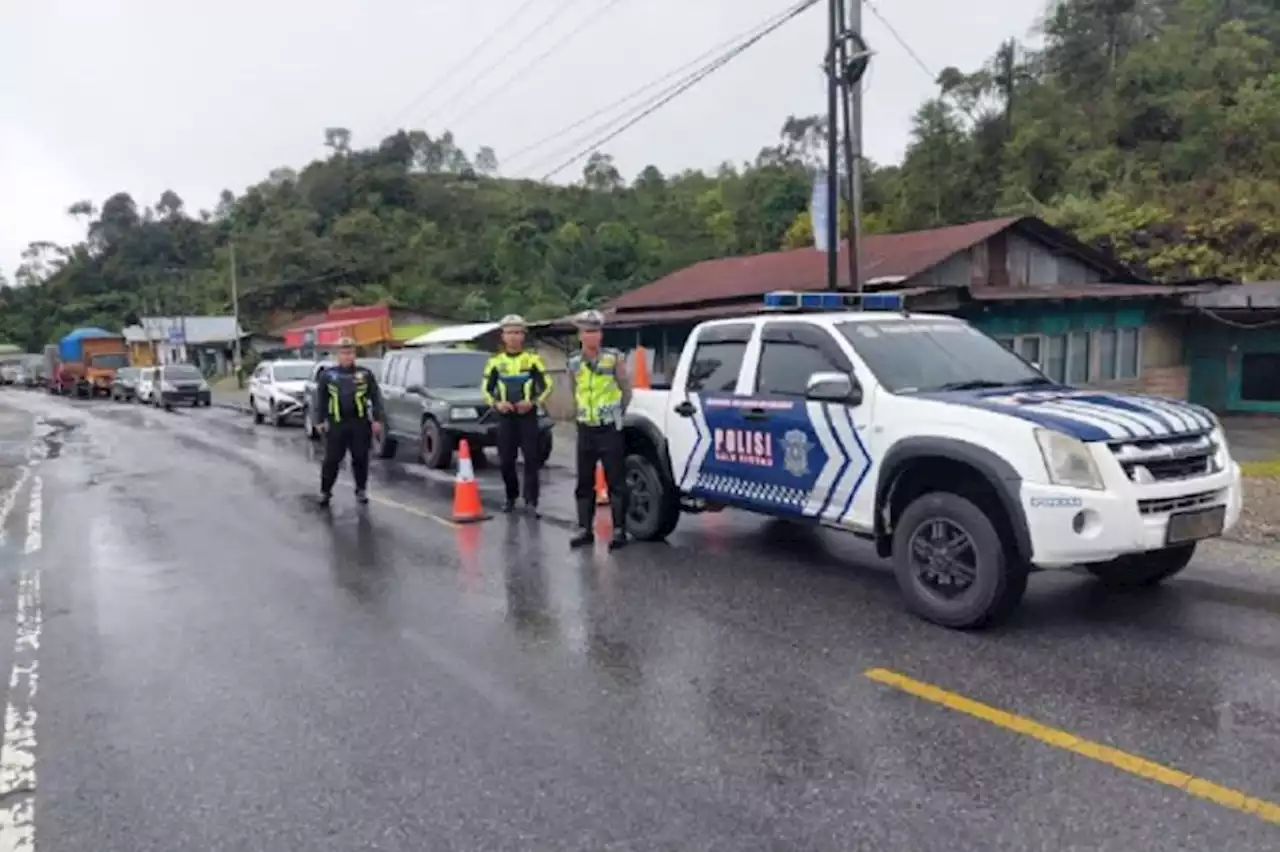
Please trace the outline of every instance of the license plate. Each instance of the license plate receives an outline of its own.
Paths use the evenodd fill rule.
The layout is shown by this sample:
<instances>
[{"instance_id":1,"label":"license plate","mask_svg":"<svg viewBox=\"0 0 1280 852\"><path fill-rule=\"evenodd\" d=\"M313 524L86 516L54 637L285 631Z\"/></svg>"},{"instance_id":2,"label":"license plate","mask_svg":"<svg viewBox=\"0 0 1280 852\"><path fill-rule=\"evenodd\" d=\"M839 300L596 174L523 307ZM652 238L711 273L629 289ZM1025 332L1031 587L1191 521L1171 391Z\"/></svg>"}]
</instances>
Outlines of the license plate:
<instances>
[{"instance_id":1,"label":"license plate","mask_svg":"<svg viewBox=\"0 0 1280 852\"><path fill-rule=\"evenodd\" d=\"M477 409L472 407L459 407L451 409L451 419L460 420L473 420L478 418L479 413Z\"/></svg>"},{"instance_id":2,"label":"license plate","mask_svg":"<svg viewBox=\"0 0 1280 852\"><path fill-rule=\"evenodd\" d=\"M1172 514L1169 519L1166 536L1166 544L1171 545L1195 541L1220 535L1223 531L1226 507L1219 506L1206 509Z\"/></svg>"}]
</instances>

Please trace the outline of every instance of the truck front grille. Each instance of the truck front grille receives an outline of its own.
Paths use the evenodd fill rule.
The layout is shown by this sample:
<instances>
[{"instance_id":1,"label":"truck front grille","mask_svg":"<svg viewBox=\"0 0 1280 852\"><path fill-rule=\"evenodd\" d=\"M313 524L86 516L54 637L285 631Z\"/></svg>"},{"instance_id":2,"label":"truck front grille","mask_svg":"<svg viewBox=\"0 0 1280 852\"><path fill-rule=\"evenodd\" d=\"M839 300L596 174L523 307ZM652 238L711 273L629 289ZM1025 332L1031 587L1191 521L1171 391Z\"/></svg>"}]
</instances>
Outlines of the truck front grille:
<instances>
[{"instance_id":1,"label":"truck front grille","mask_svg":"<svg viewBox=\"0 0 1280 852\"><path fill-rule=\"evenodd\" d=\"M1166 498L1139 500L1138 505L1140 513L1144 515L1157 515L1197 508L1216 504L1223 501L1226 493L1225 489L1217 489L1209 491L1195 493L1172 498Z\"/></svg>"},{"instance_id":2,"label":"truck front grille","mask_svg":"<svg viewBox=\"0 0 1280 852\"><path fill-rule=\"evenodd\" d=\"M1111 443L1111 449L1128 478L1137 485L1193 479L1217 472L1213 459L1219 448L1208 433L1188 436L1117 442Z\"/></svg>"}]
</instances>

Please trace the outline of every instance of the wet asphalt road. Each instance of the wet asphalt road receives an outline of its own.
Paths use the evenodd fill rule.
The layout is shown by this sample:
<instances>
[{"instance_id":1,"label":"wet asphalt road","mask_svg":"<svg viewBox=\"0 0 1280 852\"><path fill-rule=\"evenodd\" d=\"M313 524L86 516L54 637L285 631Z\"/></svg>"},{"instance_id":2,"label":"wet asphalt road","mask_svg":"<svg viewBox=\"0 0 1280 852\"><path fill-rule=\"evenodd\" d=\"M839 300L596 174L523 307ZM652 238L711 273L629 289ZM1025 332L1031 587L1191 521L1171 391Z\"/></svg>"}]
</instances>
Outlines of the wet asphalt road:
<instances>
[{"instance_id":1,"label":"wet asphalt road","mask_svg":"<svg viewBox=\"0 0 1280 852\"><path fill-rule=\"evenodd\" d=\"M0 773L0 846L33 801L35 841L42 850L673 850L1256 850L1280 848L1280 824L1263 819L1280 796L1280 563L1270 552L1217 543L1186 577L1151 595L1109 596L1075 575L1038 576L1016 620L999 631L964 635L923 624L902 612L890 577L857 542L730 513L686 521L669 545L637 545L619 553L569 554L567 523L503 517L463 530L447 524L449 487L409 465L379 465L373 506L357 510L342 479L331 516L309 506L317 465L297 430L270 430L224 410L163 412L16 392L0 395L0 495L35 458L7 516L0 558L0 666L24 668L38 654L39 688L26 715L25 680L12 687ZM1259 798L1263 813L1246 814L867 678L879 667ZM30 626L32 576L38 577L39 643L8 643L17 619ZM11 777L34 754L35 793Z\"/></svg>"}]
</instances>

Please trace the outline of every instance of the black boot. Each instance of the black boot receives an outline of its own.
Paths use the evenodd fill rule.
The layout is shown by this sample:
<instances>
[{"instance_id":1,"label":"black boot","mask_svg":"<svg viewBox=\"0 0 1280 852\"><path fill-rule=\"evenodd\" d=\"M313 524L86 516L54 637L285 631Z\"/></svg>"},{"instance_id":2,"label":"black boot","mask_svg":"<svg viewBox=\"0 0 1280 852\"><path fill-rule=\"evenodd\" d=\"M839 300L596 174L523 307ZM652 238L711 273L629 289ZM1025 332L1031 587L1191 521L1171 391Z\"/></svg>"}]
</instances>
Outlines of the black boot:
<instances>
[{"instance_id":1,"label":"black boot","mask_svg":"<svg viewBox=\"0 0 1280 852\"><path fill-rule=\"evenodd\" d=\"M611 495L611 510L613 525L613 533L609 545L609 550L615 550L625 546L629 541L626 530L626 521L627 509L624 498L617 495Z\"/></svg>"},{"instance_id":2,"label":"black boot","mask_svg":"<svg viewBox=\"0 0 1280 852\"><path fill-rule=\"evenodd\" d=\"M524 507L526 512L535 518L540 518L540 513L537 502L530 502L526 500Z\"/></svg>"},{"instance_id":3,"label":"black boot","mask_svg":"<svg viewBox=\"0 0 1280 852\"><path fill-rule=\"evenodd\" d=\"M322 508L330 507L332 496L330 492L321 492L317 500L317 505Z\"/></svg>"},{"instance_id":4,"label":"black boot","mask_svg":"<svg viewBox=\"0 0 1280 852\"><path fill-rule=\"evenodd\" d=\"M580 548L594 543L595 539L592 528L595 510L594 495L584 500L578 500L577 510L579 531L570 541L570 548Z\"/></svg>"},{"instance_id":5,"label":"black boot","mask_svg":"<svg viewBox=\"0 0 1280 852\"><path fill-rule=\"evenodd\" d=\"M515 511L516 502L514 498L507 498L504 503L502 510L504 514L510 514Z\"/></svg>"},{"instance_id":6,"label":"black boot","mask_svg":"<svg viewBox=\"0 0 1280 852\"><path fill-rule=\"evenodd\" d=\"M359 488L355 490L355 499L360 504L367 504L369 500L365 489Z\"/></svg>"}]
</instances>

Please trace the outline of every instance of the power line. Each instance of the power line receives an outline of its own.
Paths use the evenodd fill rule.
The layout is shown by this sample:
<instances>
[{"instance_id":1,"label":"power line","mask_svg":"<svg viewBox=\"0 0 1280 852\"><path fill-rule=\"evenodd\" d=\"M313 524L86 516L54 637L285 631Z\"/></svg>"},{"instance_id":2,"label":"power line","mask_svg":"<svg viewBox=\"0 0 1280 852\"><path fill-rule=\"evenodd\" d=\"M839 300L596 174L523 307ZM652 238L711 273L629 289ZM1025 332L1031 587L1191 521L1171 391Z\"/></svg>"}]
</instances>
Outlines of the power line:
<instances>
[{"instance_id":1,"label":"power line","mask_svg":"<svg viewBox=\"0 0 1280 852\"><path fill-rule=\"evenodd\" d=\"M542 177L541 181L547 181L566 168L618 136L733 60L768 35L816 4L818 0L802 0L780 19L759 33L737 46L705 68L691 75L680 83L650 101L650 105L619 127L563 162Z\"/></svg>"},{"instance_id":2,"label":"power line","mask_svg":"<svg viewBox=\"0 0 1280 852\"><path fill-rule=\"evenodd\" d=\"M937 83L938 76L880 11L873 0L861 0L865 6L879 21L883 25L890 35L932 82ZM957 106L972 120L976 122L976 118L968 106L953 98Z\"/></svg>"},{"instance_id":3,"label":"power line","mask_svg":"<svg viewBox=\"0 0 1280 852\"><path fill-rule=\"evenodd\" d=\"M637 98L658 86L686 72L726 48L741 41L781 18L781 15L776 15L715 45L693 59L568 125L519 149L515 153L503 155L503 163L507 164L548 143L564 136L595 118L612 111ZM581 139L591 135L599 130L574 138ZM568 146L556 149L556 153Z\"/></svg>"},{"instance_id":4,"label":"power line","mask_svg":"<svg viewBox=\"0 0 1280 852\"><path fill-rule=\"evenodd\" d=\"M420 124L425 127L428 122L446 108L457 100L459 96L465 96L472 87L497 69L506 57L502 56L484 68L481 72L470 79L461 89L421 120ZM562 15L577 0L564 0L530 32L525 35L523 41L531 40Z\"/></svg>"},{"instance_id":5,"label":"power line","mask_svg":"<svg viewBox=\"0 0 1280 852\"><path fill-rule=\"evenodd\" d=\"M507 32L511 24L533 5L536 0L525 0L505 22L492 30L476 45L457 62L450 67L427 87L421 90L408 105L397 116L391 124L390 130L385 130L379 134L379 141L414 109L434 92L438 91L447 79L458 72L477 56L501 33Z\"/></svg>"},{"instance_id":6,"label":"power line","mask_svg":"<svg viewBox=\"0 0 1280 852\"><path fill-rule=\"evenodd\" d=\"M545 60L562 45L569 41L617 5L622 0L610 0L603 5L597 6L594 11L574 28L554 42L547 50L516 70L494 89L492 94L496 95L504 91L529 71ZM456 125L471 115L478 109L493 102L490 98L473 98L472 105L454 119L453 124Z\"/></svg>"}]
</instances>

